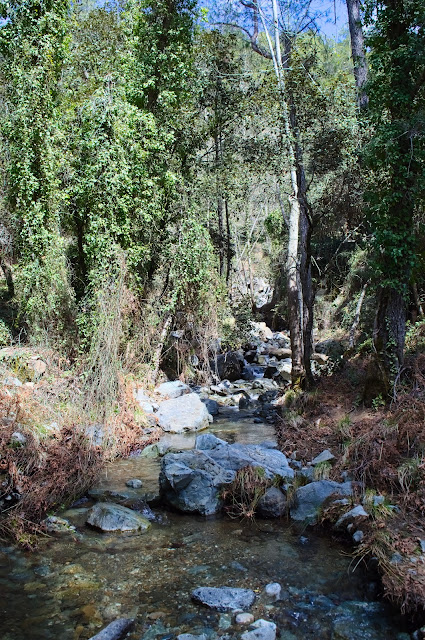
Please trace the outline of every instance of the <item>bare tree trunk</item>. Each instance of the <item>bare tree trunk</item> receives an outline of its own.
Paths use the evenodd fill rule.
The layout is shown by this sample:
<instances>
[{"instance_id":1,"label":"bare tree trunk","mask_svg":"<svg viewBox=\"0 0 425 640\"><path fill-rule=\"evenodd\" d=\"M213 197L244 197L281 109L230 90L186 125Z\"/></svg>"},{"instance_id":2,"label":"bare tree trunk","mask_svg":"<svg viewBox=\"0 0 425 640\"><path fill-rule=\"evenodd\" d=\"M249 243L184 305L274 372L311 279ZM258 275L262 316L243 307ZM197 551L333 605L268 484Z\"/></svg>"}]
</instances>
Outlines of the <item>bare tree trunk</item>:
<instances>
[{"instance_id":1,"label":"bare tree trunk","mask_svg":"<svg viewBox=\"0 0 425 640\"><path fill-rule=\"evenodd\" d=\"M172 318L170 314L165 320L161 332L159 342L155 350L152 363L153 367L152 380L155 385L158 377L161 360L161 356L164 344L167 338L168 332L171 324Z\"/></svg>"},{"instance_id":2,"label":"bare tree trunk","mask_svg":"<svg viewBox=\"0 0 425 640\"><path fill-rule=\"evenodd\" d=\"M217 209L218 235L219 265L219 271L221 277L224 271L223 238L224 236L223 221L223 200L220 181L219 170L221 159L220 139L217 133L214 138L215 145L216 185Z\"/></svg>"},{"instance_id":3,"label":"bare tree trunk","mask_svg":"<svg viewBox=\"0 0 425 640\"><path fill-rule=\"evenodd\" d=\"M224 202L225 206L226 226L226 255L227 259L226 270L226 284L230 283L229 282L231 269L232 255L231 237L230 220L228 204L227 198L226 197Z\"/></svg>"},{"instance_id":4,"label":"bare tree trunk","mask_svg":"<svg viewBox=\"0 0 425 640\"><path fill-rule=\"evenodd\" d=\"M368 97L365 91L365 86L367 79L368 68L365 53L364 38L361 21L360 8L361 4L360 0L346 0L349 22L352 56L354 67L354 74L356 86L358 94L358 102L360 109L366 108L368 104Z\"/></svg>"},{"instance_id":5,"label":"bare tree trunk","mask_svg":"<svg viewBox=\"0 0 425 640\"><path fill-rule=\"evenodd\" d=\"M361 311L366 292L369 283L365 283L363 287L356 306L355 318L350 329L349 342L349 346L352 350L355 345L355 334L359 324L360 320Z\"/></svg>"}]
</instances>

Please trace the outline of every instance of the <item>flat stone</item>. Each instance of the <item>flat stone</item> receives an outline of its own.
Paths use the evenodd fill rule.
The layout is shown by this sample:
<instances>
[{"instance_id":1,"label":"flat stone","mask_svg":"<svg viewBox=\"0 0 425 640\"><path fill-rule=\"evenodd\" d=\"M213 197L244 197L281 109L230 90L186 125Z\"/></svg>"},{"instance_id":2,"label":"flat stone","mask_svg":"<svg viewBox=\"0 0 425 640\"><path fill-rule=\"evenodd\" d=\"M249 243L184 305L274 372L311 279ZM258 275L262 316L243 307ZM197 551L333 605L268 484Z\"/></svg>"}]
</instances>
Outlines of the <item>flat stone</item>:
<instances>
[{"instance_id":1,"label":"flat stone","mask_svg":"<svg viewBox=\"0 0 425 640\"><path fill-rule=\"evenodd\" d=\"M151 525L149 520L128 508L120 505L105 503L98 503L91 508L86 519L86 523L102 531L109 532L142 532L147 530Z\"/></svg>"},{"instance_id":2,"label":"flat stone","mask_svg":"<svg viewBox=\"0 0 425 640\"><path fill-rule=\"evenodd\" d=\"M317 465L321 463L330 461L334 459L335 459L335 457L330 451L326 449L313 459L311 464L313 465Z\"/></svg>"},{"instance_id":3,"label":"flat stone","mask_svg":"<svg viewBox=\"0 0 425 640\"><path fill-rule=\"evenodd\" d=\"M335 524L335 528L339 528L361 518L362 520L369 517L369 515L364 509L362 505L357 505L349 511L340 517Z\"/></svg>"},{"instance_id":4,"label":"flat stone","mask_svg":"<svg viewBox=\"0 0 425 640\"><path fill-rule=\"evenodd\" d=\"M248 589L235 588L229 587L201 587L196 589L192 593L192 599L210 608L221 612L232 611L250 608L254 602L255 598L254 592Z\"/></svg>"},{"instance_id":5,"label":"flat stone","mask_svg":"<svg viewBox=\"0 0 425 640\"><path fill-rule=\"evenodd\" d=\"M276 636L277 628L275 623L263 619L259 619L251 625L251 630L244 632L241 637L242 640L275 640Z\"/></svg>"},{"instance_id":6,"label":"flat stone","mask_svg":"<svg viewBox=\"0 0 425 640\"><path fill-rule=\"evenodd\" d=\"M171 381L160 384L155 390L155 392L164 397L167 397L171 399L174 399L186 394L190 393L190 389L188 385L178 380L174 381Z\"/></svg>"},{"instance_id":7,"label":"flat stone","mask_svg":"<svg viewBox=\"0 0 425 640\"><path fill-rule=\"evenodd\" d=\"M134 624L134 620L130 619L122 618L112 622L100 632L94 636L92 636L90 640L120 640L124 635Z\"/></svg>"},{"instance_id":8,"label":"flat stone","mask_svg":"<svg viewBox=\"0 0 425 640\"><path fill-rule=\"evenodd\" d=\"M352 487L351 482L339 483L328 480L322 480L310 483L296 490L295 495L294 505L290 510L290 515L294 520L306 522L310 524L316 523L319 511L326 499L333 495L351 495L352 491Z\"/></svg>"},{"instance_id":9,"label":"flat stone","mask_svg":"<svg viewBox=\"0 0 425 640\"><path fill-rule=\"evenodd\" d=\"M250 613L240 613L236 615L235 621L237 624L244 625L248 625L254 622L254 616Z\"/></svg>"}]
</instances>

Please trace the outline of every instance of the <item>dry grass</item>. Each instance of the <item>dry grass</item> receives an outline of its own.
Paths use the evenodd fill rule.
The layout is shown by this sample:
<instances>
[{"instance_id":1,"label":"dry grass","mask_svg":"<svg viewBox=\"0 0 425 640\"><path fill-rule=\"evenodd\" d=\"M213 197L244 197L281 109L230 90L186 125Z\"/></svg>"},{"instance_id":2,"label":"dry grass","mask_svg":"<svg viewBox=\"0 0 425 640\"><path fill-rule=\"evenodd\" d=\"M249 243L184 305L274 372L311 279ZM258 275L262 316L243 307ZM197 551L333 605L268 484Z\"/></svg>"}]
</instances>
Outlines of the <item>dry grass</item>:
<instances>
[{"instance_id":1,"label":"dry grass","mask_svg":"<svg viewBox=\"0 0 425 640\"><path fill-rule=\"evenodd\" d=\"M377 404L370 410L358 404L362 394L362 384L366 377L367 362L356 359L347 368L321 381L318 387L316 402L310 403L298 397L290 408L300 413L298 422L284 412L277 427L278 441L282 450L288 454L297 451L297 459L307 462L325 449L330 449L337 458L330 474L331 478L340 481L344 471L363 488L355 498L357 504L362 501L371 517L360 526L365 536L355 551L354 563L371 560L379 567L386 596L406 611L414 612L422 622L425 617L425 556L419 543L425 539L425 355L420 354L407 360L404 375L390 408ZM323 523L334 523L341 513L340 505L333 505L324 510ZM386 496L385 504L375 507L364 500L372 493Z\"/></svg>"},{"instance_id":2,"label":"dry grass","mask_svg":"<svg viewBox=\"0 0 425 640\"><path fill-rule=\"evenodd\" d=\"M0 537L13 539L28 548L36 546L38 534L44 530L42 522L47 514L64 504L68 504L81 495L94 483L105 463L119 456L124 456L157 440L159 435L156 429L145 431L144 426L135 419L134 402L131 386L120 380L116 411L108 422L101 425L108 437L104 445L96 446L84 430L90 423L90 418L79 409L62 403L65 396L68 400L74 393L71 375L65 379L59 378L49 385L48 379L38 383L34 389L21 387L12 391L7 389L0 390L0 472L1 488L0 499L8 498L0 509ZM11 436L17 430L27 438L24 446L11 445ZM62 407L61 423L49 428L52 417L59 413Z\"/></svg>"},{"instance_id":3,"label":"dry grass","mask_svg":"<svg viewBox=\"0 0 425 640\"><path fill-rule=\"evenodd\" d=\"M238 518L254 520L259 501L265 493L267 489L275 484L272 480L266 477L263 469L257 467L253 467L249 465L238 470L234 480L231 484L226 486L222 493L222 498L225 504L224 509L229 516L233 518Z\"/></svg>"}]
</instances>

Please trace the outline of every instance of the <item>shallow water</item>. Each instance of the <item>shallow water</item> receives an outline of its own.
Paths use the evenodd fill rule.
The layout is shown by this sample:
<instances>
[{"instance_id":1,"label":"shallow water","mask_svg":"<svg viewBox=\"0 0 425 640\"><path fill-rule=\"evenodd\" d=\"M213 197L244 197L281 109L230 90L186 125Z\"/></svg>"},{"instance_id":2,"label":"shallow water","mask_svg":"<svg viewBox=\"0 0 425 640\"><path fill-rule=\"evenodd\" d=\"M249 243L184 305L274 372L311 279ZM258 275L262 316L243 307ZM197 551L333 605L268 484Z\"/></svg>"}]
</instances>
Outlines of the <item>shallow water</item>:
<instances>
[{"instance_id":1,"label":"shallow water","mask_svg":"<svg viewBox=\"0 0 425 640\"><path fill-rule=\"evenodd\" d=\"M285 521L257 521L254 525L224 518L208 520L201 517L177 514L156 510L161 517L145 535L121 536L97 533L84 526L86 507L70 510L65 514L77 527L77 533L50 538L37 553L29 554L8 547L0 550L0 637L4 640L45 639L86 640L116 617L134 617L137 623L129 636L132 640L168 640L183 632L204 633L209 640L225 635L239 637L241 630L234 625L234 616L216 613L191 602L190 594L197 586L234 586L253 589L258 595L252 610L255 616L275 620L284 640L345 638L337 634L339 625L352 625L357 638L398 638L399 622L389 609L374 601L374 586L361 571L352 572L350 560L344 549L309 531L296 531ZM227 440L248 443L274 439L272 426L254 425L250 417L234 413L221 418L210 430ZM138 458L115 463L109 467L99 486L125 490L125 480L139 476L153 491L159 462ZM262 591L268 582L278 582L283 586L282 599L276 602L268 601ZM189 437L185 444L191 446Z\"/></svg>"}]
</instances>

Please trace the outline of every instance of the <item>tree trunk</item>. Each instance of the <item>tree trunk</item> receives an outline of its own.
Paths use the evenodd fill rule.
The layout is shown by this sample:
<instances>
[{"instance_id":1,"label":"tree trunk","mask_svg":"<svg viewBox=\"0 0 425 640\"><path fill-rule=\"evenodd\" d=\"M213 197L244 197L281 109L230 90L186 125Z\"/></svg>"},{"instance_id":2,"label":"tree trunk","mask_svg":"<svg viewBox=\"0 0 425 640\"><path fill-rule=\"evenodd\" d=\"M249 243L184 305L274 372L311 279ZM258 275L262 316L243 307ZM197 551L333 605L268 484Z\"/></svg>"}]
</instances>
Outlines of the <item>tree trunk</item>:
<instances>
[{"instance_id":1,"label":"tree trunk","mask_svg":"<svg viewBox=\"0 0 425 640\"><path fill-rule=\"evenodd\" d=\"M349 341L349 345L350 349L353 349L355 345L355 334L360 321L360 316L363 303L368 285L366 282L362 290L357 303L356 308L355 316L354 320L350 329Z\"/></svg>"},{"instance_id":2,"label":"tree trunk","mask_svg":"<svg viewBox=\"0 0 425 640\"><path fill-rule=\"evenodd\" d=\"M402 293L392 288L385 288L380 290L378 298L378 304L373 335L373 342L381 375L384 391L389 394L391 383L391 379L394 373L394 366L397 372L403 366L404 354L404 349L406 329L406 305Z\"/></svg>"},{"instance_id":3,"label":"tree trunk","mask_svg":"<svg viewBox=\"0 0 425 640\"><path fill-rule=\"evenodd\" d=\"M226 271L226 284L229 284L231 270L232 254L231 237L230 220L229 211L227 197L224 202L225 206L226 226L226 254L227 258Z\"/></svg>"},{"instance_id":4,"label":"tree trunk","mask_svg":"<svg viewBox=\"0 0 425 640\"><path fill-rule=\"evenodd\" d=\"M214 136L215 150L215 159L216 181L217 212L218 234L219 267L220 276L222 276L224 271L224 263L223 240L224 236L223 213L223 199L221 189L219 170L221 163L221 141L218 133Z\"/></svg>"},{"instance_id":5,"label":"tree trunk","mask_svg":"<svg viewBox=\"0 0 425 640\"><path fill-rule=\"evenodd\" d=\"M349 22L352 56L354 68L354 74L358 97L358 105L362 110L366 108L368 104L368 97L365 91L365 86L367 79L368 68L365 53L364 38L361 21L360 8L361 4L360 0L346 0Z\"/></svg>"},{"instance_id":6,"label":"tree trunk","mask_svg":"<svg viewBox=\"0 0 425 640\"><path fill-rule=\"evenodd\" d=\"M10 267L6 262L3 257L0 257L0 265L4 275L6 281L8 292L8 297L9 299L13 298L15 292L14 288L14 284L13 280L12 271Z\"/></svg>"}]
</instances>

